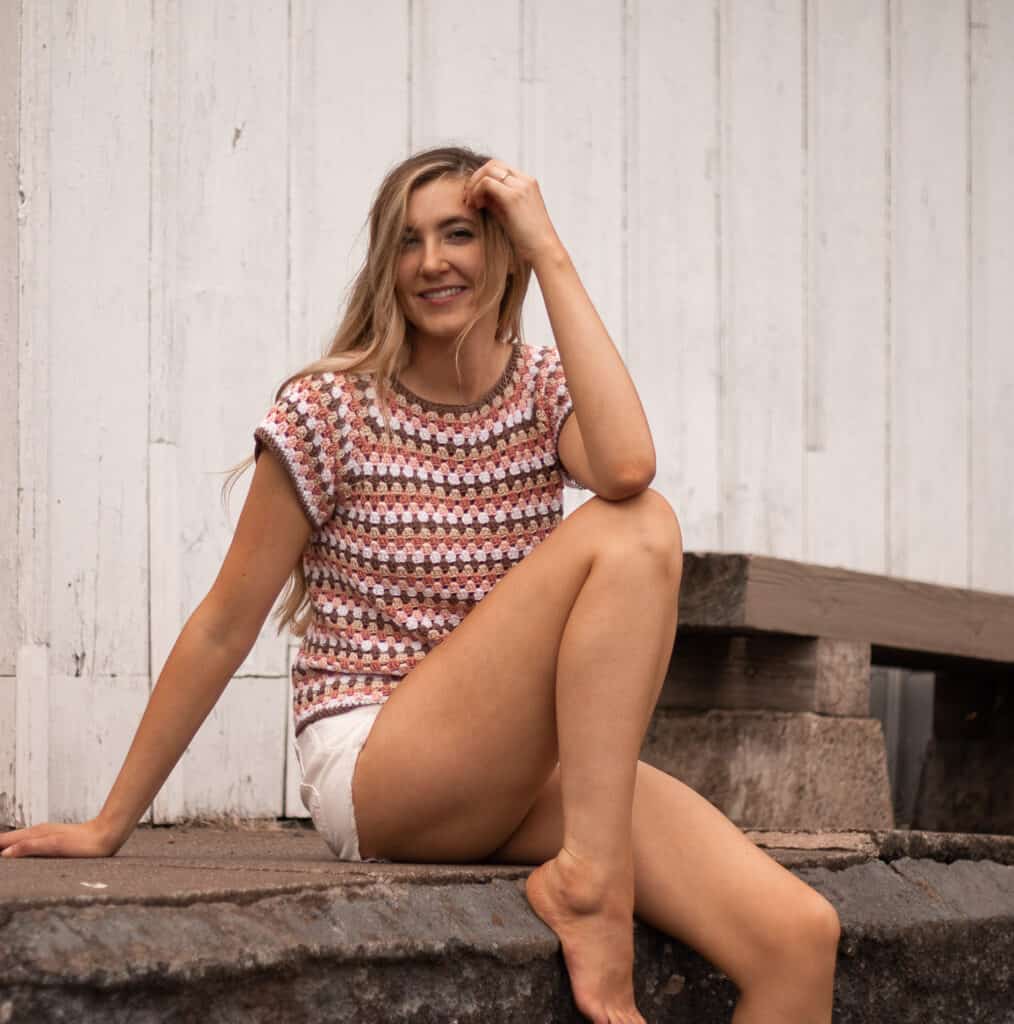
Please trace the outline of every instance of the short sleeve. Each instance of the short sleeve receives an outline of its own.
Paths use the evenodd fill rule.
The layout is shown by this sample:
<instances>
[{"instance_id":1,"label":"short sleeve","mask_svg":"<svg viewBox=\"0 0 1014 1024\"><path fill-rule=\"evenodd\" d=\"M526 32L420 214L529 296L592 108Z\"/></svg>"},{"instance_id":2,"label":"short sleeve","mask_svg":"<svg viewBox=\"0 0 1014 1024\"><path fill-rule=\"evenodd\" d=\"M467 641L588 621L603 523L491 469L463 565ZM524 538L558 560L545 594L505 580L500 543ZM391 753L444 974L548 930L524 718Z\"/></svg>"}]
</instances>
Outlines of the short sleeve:
<instances>
[{"instance_id":1,"label":"short sleeve","mask_svg":"<svg viewBox=\"0 0 1014 1024\"><path fill-rule=\"evenodd\" d=\"M571 475L560 459L559 454L559 438L567 418L573 411L573 403L568 387L559 351L555 346L545 346L543 354L543 398L552 439L553 450L565 485L574 489L588 489Z\"/></svg>"},{"instance_id":2,"label":"short sleeve","mask_svg":"<svg viewBox=\"0 0 1014 1024\"><path fill-rule=\"evenodd\" d=\"M306 514L315 527L323 525L334 514L338 484L341 474L341 389L336 375L330 372L301 377L289 382L254 431L256 460L265 445L272 450L288 474Z\"/></svg>"}]
</instances>

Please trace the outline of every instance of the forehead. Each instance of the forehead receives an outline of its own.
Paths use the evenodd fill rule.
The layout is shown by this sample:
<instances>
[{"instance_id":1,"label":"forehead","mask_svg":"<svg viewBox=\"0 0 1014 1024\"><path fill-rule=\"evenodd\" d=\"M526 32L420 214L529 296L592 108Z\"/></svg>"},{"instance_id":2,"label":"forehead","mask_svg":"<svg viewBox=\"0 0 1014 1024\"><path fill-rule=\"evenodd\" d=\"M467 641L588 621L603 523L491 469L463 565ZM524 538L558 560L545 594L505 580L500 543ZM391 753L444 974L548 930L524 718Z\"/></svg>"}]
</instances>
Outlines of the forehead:
<instances>
[{"instance_id":1,"label":"forehead","mask_svg":"<svg viewBox=\"0 0 1014 1024\"><path fill-rule=\"evenodd\" d=\"M440 178L417 187L410 196L407 207L405 229L409 231L432 226L440 228L446 226L453 221L460 220L474 224L475 220L469 213L463 198L463 188L464 178L456 176Z\"/></svg>"}]
</instances>

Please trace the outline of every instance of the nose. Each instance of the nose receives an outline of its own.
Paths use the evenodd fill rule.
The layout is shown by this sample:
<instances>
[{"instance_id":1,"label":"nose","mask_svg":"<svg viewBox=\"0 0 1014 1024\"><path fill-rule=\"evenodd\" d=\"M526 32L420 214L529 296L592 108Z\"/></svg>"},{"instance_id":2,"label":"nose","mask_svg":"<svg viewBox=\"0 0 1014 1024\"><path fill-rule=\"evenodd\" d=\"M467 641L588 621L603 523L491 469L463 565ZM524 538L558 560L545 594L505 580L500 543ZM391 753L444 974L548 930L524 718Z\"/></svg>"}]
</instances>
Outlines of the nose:
<instances>
[{"instance_id":1,"label":"nose","mask_svg":"<svg viewBox=\"0 0 1014 1024\"><path fill-rule=\"evenodd\" d=\"M429 238L424 241L423 245L422 264L421 269L424 274L432 274L442 272L446 266L446 260L443 254L440 238Z\"/></svg>"}]
</instances>

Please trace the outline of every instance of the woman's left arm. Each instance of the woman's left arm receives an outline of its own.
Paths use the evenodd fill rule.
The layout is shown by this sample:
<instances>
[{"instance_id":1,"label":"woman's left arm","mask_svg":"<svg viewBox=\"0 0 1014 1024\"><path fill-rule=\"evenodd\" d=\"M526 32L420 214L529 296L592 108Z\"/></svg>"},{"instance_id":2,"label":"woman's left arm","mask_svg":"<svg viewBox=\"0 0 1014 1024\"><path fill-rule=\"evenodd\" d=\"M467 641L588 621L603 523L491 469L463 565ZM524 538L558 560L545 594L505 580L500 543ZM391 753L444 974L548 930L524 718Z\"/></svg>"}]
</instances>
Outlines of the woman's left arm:
<instances>
[{"instance_id":1,"label":"woman's left arm","mask_svg":"<svg viewBox=\"0 0 1014 1024\"><path fill-rule=\"evenodd\" d=\"M559 454L564 465L577 479L588 482L603 498L618 499L632 495L646 488L655 474L655 454L650 429L631 377L583 286L568 253L553 226L536 180L492 158L468 177L463 188L464 204L476 208L488 206L510 235L519 254L531 264L541 288L574 408L560 435Z\"/></svg>"},{"instance_id":2,"label":"woman's left arm","mask_svg":"<svg viewBox=\"0 0 1014 1024\"><path fill-rule=\"evenodd\" d=\"M581 480L580 463L584 462L589 483L596 492L609 499L630 496L646 488L655 475L655 451L647 419L635 387L623 361L587 293L563 243L553 243L533 254L532 265L541 289L574 406L573 418L579 430L566 423L560 439L560 459Z\"/></svg>"}]
</instances>

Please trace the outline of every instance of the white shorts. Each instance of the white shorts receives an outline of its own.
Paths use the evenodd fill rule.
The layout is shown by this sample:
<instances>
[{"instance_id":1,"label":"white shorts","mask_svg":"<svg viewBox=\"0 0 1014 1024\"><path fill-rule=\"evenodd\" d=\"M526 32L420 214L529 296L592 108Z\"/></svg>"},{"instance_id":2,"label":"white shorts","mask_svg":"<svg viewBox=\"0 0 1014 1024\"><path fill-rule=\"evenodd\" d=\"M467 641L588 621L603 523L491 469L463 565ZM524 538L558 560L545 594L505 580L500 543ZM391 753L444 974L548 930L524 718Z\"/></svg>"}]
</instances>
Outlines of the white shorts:
<instances>
[{"instance_id":1,"label":"white shorts","mask_svg":"<svg viewBox=\"0 0 1014 1024\"><path fill-rule=\"evenodd\" d=\"M376 717L384 705L379 703L362 706L317 720L304 728L293 743L301 773L300 797L310 815L316 829L337 858L344 861L363 861L359 849L357 828L352 799L352 778L359 755ZM381 858L366 858L375 862Z\"/></svg>"}]
</instances>

